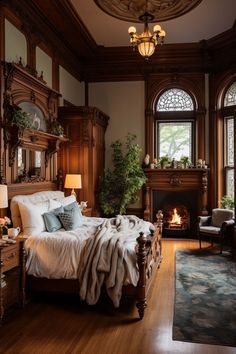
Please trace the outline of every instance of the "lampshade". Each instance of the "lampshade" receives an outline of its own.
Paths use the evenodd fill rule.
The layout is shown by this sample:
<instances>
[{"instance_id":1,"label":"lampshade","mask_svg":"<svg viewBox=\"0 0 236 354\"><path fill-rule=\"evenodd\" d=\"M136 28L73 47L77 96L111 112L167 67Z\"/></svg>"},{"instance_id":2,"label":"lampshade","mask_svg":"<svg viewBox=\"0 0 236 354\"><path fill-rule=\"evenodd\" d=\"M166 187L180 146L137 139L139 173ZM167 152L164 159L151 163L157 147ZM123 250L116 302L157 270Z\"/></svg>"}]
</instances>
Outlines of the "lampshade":
<instances>
[{"instance_id":1,"label":"lampshade","mask_svg":"<svg viewBox=\"0 0 236 354\"><path fill-rule=\"evenodd\" d=\"M7 185L0 185L0 208L7 208L8 206L8 194Z\"/></svg>"},{"instance_id":2,"label":"lampshade","mask_svg":"<svg viewBox=\"0 0 236 354\"><path fill-rule=\"evenodd\" d=\"M65 183L64 187L67 188L75 189L74 188L78 189L82 188L81 178L81 174L67 174L66 176Z\"/></svg>"}]
</instances>

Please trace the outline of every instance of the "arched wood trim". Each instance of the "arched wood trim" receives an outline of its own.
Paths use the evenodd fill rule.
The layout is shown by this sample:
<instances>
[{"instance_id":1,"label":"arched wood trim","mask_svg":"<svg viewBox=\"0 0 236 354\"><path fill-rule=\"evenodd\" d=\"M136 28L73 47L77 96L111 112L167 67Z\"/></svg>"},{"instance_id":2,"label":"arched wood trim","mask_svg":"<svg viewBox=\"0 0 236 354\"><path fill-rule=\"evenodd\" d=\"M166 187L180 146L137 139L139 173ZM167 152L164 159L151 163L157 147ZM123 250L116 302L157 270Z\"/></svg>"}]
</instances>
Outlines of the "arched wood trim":
<instances>
[{"instance_id":1,"label":"arched wood trim","mask_svg":"<svg viewBox=\"0 0 236 354\"><path fill-rule=\"evenodd\" d=\"M228 71L223 73L217 74L211 74L209 82L210 97L209 108L209 124L210 128L209 135L209 151L210 161L209 161L211 168L210 172L211 194L209 197L209 200L212 208L220 206L220 202L222 197L225 193L224 161L223 151L222 147L224 143L224 139L223 134L224 128L223 113L225 110L230 111L229 107L223 109L223 102L225 94L228 89L232 83L236 81L236 73L234 72ZM230 113L233 115L232 108Z\"/></svg>"},{"instance_id":2,"label":"arched wood trim","mask_svg":"<svg viewBox=\"0 0 236 354\"><path fill-rule=\"evenodd\" d=\"M155 118L154 120L155 113L155 109L157 101L163 92L171 88L179 88L185 90L190 95L194 102L196 122L196 146L195 159L200 158L205 159L205 116L206 112L205 103L205 83L204 74L194 75L166 74L164 75L150 75L146 80L146 88L145 95L146 93L145 128L145 145L146 151L150 156L151 160L155 157L154 154Z\"/></svg>"}]
</instances>

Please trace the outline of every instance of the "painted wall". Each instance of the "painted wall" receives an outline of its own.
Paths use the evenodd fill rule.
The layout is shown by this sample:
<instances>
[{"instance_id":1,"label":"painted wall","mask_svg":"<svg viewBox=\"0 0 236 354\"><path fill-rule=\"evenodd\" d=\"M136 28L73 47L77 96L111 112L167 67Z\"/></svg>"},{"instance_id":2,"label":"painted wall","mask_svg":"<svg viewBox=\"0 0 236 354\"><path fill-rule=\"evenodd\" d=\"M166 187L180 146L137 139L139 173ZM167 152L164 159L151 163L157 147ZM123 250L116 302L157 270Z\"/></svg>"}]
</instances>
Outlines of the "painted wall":
<instances>
[{"instance_id":1,"label":"painted wall","mask_svg":"<svg viewBox=\"0 0 236 354\"><path fill-rule=\"evenodd\" d=\"M137 142L142 149L142 153L140 157L140 164L145 153L144 149L145 145L145 123L144 119L145 115L144 90L144 82L110 82L108 83L93 83L89 84L89 106L94 106L100 109L105 113L110 116L109 122L105 137L106 143L106 159L105 164L107 169L111 164L111 157L112 151L110 147L111 143L118 139L124 141L126 136L129 132L137 136ZM142 203L141 192L139 194L139 201L129 207L138 208L142 207Z\"/></svg>"},{"instance_id":2,"label":"painted wall","mask_svg":"<svg viewBox=\"0 0 236 354\"><path fill-rule=\"evenodd\" d=\"M61 66L59 68L59 90L62 95L61 99L60 100L60 105L64 105L63 102L64 99L77 106L79 106L84 105L85 101L85 96L84 85L85 84L80 82L76 79L67 71Z\"/></svg>"},{"instance_id":3,"label":"painted wall","mask_svg":"<svg viewBox=\"0 0 236 354\"><path fill-rule=\"evenodd\" d=\"M23 33L21 32L13 25L6 19L5 20L5 60L8 62L19 62L21 56L22 64L24 65L28 64L27 63L27 44L26 39Z\"/></svg>"},{"instance_id":4,"label":"painted wall","mask_svg":"<svg viewBox=\"0 0 236 354\"><path fill-rule=\"evenodd\" d=\"M110 147L111 143L118 139L124 141L128 132L135 134L137 137L137 142L143 150L145 145L145 126L144 117L145 113L144 100L144 82L138 81L140 82L119 82L93 83L89 84L89 105L94 106L100 109L105 113L110 116L110 119L106 134L106 168L111 164L111 151ZM146 152L142 150L142 158Z\"/></svg>"},{"instance_id":5,"label":"painted wall","mask_svg":"<svg viewBox=\"0 0 236 354\"><path fill-rule=\"evenodd\" d=\"M45 80L47 85L47 86L52 87L52 58L48 55L42 50L38 47L36 47L36 69L39 75L40 75L42 71L43 75L44 82Z\"/></svg>"}]
</instances>

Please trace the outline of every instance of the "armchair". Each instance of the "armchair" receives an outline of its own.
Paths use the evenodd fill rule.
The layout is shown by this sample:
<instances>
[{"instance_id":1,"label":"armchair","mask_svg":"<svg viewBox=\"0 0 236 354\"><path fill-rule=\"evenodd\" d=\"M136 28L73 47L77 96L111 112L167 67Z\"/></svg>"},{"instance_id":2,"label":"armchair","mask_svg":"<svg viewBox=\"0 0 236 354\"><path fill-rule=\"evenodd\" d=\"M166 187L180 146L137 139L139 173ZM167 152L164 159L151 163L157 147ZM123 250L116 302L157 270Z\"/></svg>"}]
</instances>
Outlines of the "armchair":
<instances>
[{"instance_id":1,"label":"armchair","mask_svg":"<svg viewBox=\"0 0 236 354\"><path fill-rule=\"evenodd\" d=\"M222 253L225 239L233 235L233 228L235 221L233 218L233 211L228 209L221 209L217 208L212 210L212 216L198 216L198 231L199 245L201 249L201 243L202 237L207 236L211 238L211 244L213 247L213 242L214 238L219 240L220 244L220 253Z\"/></svg>"}]
</instances>

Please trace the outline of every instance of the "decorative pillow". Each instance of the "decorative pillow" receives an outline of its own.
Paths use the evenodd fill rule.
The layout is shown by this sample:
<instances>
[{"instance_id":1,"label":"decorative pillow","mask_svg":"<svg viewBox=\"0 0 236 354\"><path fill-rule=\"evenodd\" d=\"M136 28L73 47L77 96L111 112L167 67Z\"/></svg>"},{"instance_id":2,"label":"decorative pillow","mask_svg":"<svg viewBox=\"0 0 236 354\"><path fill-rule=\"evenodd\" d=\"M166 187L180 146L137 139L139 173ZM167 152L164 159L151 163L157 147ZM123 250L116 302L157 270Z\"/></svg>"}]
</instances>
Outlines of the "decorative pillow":
<instances>
[{"instance_id":1,"label":"decorative pillow","mask_svg":"<svg viewBox=\"0 0 236 354\"><path fill-rule=\"evenodd\" d=\"M76 201L76 199L74 195L69 195L71 196L60 198L54 199L50 199L49 202L49 210L56 209L54 208L59 208L61 206L66 206Z\"/></svg>"},{"instance_id":2,"label":"decorative pillow","mask_svg":"<svg viewBox=\"0 0 236 354\"><path fill-rule=\"evenodd\" d=\"M80 210L77 204L77 202L74 202L64 207L64 212L58 214L60 220L65 230L73 230L81 226L83 218Z\"/></svg>"},{"instance_id":3,"label":"decorative pillow","mask_svg":"<svg viewBox=\"0 0 236 354\"><path fill-rule=\"evenodd\" d=\"M63 207L61 206L62 207L49 211L51 212L45 213L43 214L44 222L45 222L46 230L49 232L54 232L62 228L62 223L61 223L59 218L58 215L63 212Z\"/></svg>"},{"instance_id":4,"label":"decorative pillow","mask_svg":"<svg viewBox=\"0 0 236 354\"><path fill-rule=\"evenodd\" d=\"M23 232L29 235L37 235L46 230L45 225L42 214L43 214L48 211L48 202L42 203L44 202L38 203L40 204L24 203L18 202L18 204L20 212L22 222Z\"/></svg>"}]
</instances>

